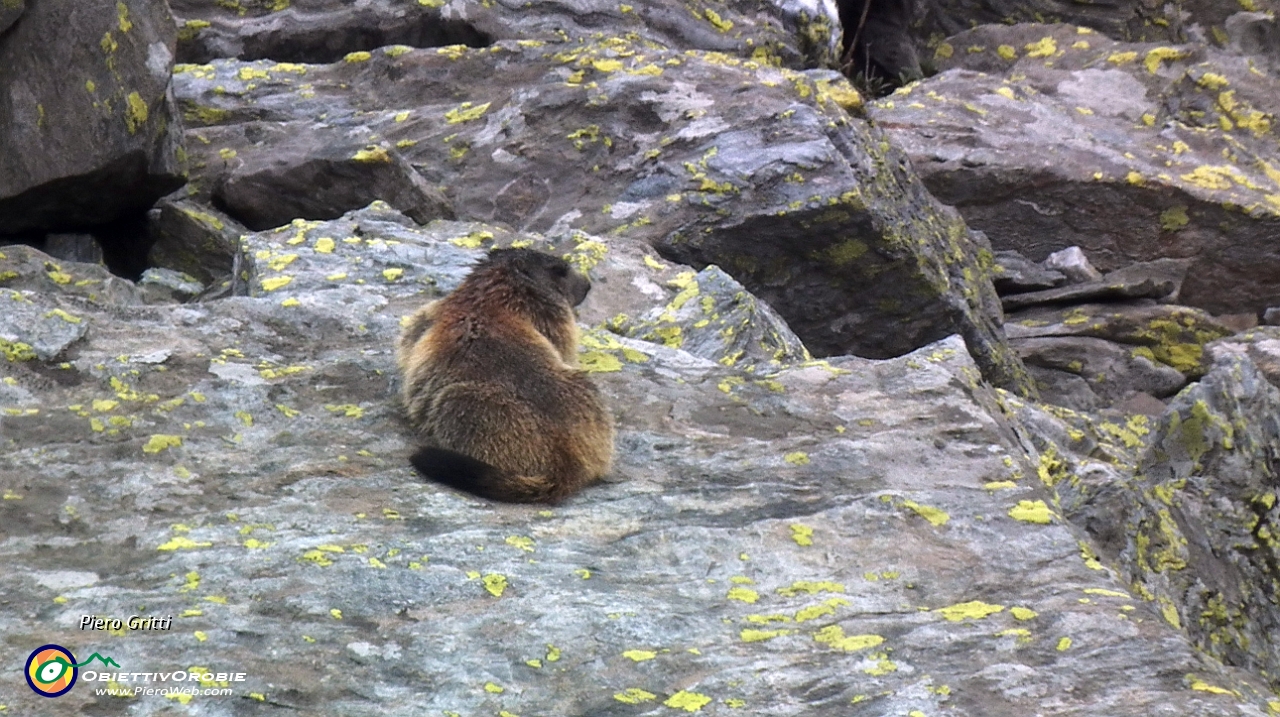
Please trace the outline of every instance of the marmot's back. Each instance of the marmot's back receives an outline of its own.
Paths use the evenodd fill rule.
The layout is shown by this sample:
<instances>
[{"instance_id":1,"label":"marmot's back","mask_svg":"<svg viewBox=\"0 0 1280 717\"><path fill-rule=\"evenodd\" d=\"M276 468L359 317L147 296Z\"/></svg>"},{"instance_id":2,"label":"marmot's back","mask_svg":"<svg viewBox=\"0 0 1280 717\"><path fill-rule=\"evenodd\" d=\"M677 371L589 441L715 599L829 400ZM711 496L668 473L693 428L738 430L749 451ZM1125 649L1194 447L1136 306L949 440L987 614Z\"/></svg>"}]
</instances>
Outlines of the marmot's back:
<instances>
[{"instance_id":1,"label":"marmot's back","mask_svg":"<svg viewBox=\"0 0 1280 717\"><path fill-rule=\"evenodd\" d=\"M402 334L397 356L403 379L402 397L406 412L423 445L410 460L425 477L492 499L523 502L554 501L566 496L609 471L613 444L613 422L594 385L576 366L577 330L573 309L586 296L591 284L559 258L527 249L493 250L452 294L415 312Z\"/></svg>"}]
</instances>

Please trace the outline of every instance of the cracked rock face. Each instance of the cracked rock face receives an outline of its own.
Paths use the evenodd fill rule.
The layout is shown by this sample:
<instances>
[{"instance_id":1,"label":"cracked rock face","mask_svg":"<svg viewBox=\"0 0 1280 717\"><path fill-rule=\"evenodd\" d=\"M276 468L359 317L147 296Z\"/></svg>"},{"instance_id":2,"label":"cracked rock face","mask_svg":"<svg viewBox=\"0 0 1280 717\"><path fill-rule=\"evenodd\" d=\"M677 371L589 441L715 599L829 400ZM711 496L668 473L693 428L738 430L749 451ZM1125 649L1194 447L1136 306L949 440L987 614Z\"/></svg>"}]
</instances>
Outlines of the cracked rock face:
<instances>
[{"instance_id":1,"label":"cracked rock face","mask_svg":"<svg viewBox=\"0 0 1280 717\"><path fill-rule=\"evenodd\" d=\"M857 116L862 100L842 76L826 70L791 71L780 55L764 52L748 60L718 51L676 49L633 37L593 37L501 40L485 48L450 47L417 49L402 45L354 53L327 65L228 60L178 66L174 80L189 130L193 200L213 202L235 219L257 228L292 218L325 219L375 196L422 220L451 215L556 236L583 230L607 244L640 243L656 247L663 256L700 269L713 263L772 306L816 355L853 354L879 358L899 355L959 331L986 376L997 384L1028 389L1025 371L1004 340L984 242L952 210L933 199L882 133ZM404 171L425 181L407 184ZM324 147L324 163L312 156Z\"/></svg>"},{"instance_id":2,"label":"cracked rock face","mask_svg":"<svg viewBox=\"0 0 1280 717\"><path fill-rule=\"evenodd\" d=\"M409 433L396 408L393 348L402 315L457 285L485 246L543 239L476 224L438 221L424 227L382 204L327 222L304 222L247 236L249 295L193 304L140 305L129 292L109 291L100 269L63 262L55 271L33 250L5 253L0 270L22 271L19 288L0 291L0 300L84 329L53 355L1 358L0 550L11 569L0 575L0 657L12 664L46 641L110 655L128 671L204 666L246 672L233 698L192 698L186 708L209 714L291 710L349 714L634 714L672 711L814 715L854 709L874 714L1025 715L1052 703L1057 713L1262 715L1268 707L1262 683L1193 651L1183 635L1100 564L1053 508L1021 439L987 387L957 336L891 361L762 353L773 361L738 367L704 341L698 354L593 328L583 333L582 357L616 414L617 467L606 480L553 508L491 504L421 481L406 463ZM695 280L652 254L596 252L589 236L556 247L622 301L583 306L600 316L672 311L670 321L692 336L707 312L758 302L707 270ZM11 710L47 714L151 714L172 704L157 697L97 698L80 686L55 702L36 697L9 671L0 680ZM122 637L78 630L80 615L131 615L174 616L172 631L134 631ZM644 271L652 294L616 288L641 285Z\"/></svg>"},{"instance_id":3,"label":"cracked rock face","mask_svg":"<svg viewBox=\"0 0 1280 717\"><path fill-rule=\"evenodd\" d=\"M155 0L123 0L115 4L52 0L29 4L7 0L0 5L0 124L0 235L105 224L127 214L141 212L183 183L179 152L183 133L170 87L176 31L166 3Z\"/></svg>"},{"instance_id":4,"label":"cracked rock face","mask_svg":"<svg viewBox=\"0 0 1280 717\"><path fill-rule=\"evenodd\" d=\"M1275 277L1280 270L1280 165L1272 122L1280 106L1274 77L1261 69L1260 59L1196 44L1165 45L1121 42L1071 25L989 25L962 32L938 47L940 74L873 104L868 112L909 155L931 193L958 208L972 226L986 233L995 249L1016 249L1035 261L1068 246L1080 246L1103 272L1158 258L1188 259L1190 264L1179 300L1216 313L1260 312L1280 299Z\"/></svg>"}]
</instances>

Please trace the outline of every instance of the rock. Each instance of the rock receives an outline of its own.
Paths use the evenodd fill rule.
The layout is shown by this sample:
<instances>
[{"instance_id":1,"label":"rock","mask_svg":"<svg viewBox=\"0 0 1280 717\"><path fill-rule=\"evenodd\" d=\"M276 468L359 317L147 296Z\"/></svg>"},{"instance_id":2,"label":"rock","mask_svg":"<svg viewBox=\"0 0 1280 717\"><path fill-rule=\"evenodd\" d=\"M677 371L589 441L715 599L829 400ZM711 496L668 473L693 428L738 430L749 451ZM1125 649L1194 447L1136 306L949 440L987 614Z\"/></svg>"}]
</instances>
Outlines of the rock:
<instances>
[{"instance_id":1,"label":"rock","mask_svg":"<svg viewBox=\"0 0 1280 717\"><path fill-rule=\"evenodd\" d=\"M1280 307L1270 307L1265 310L1263 316L1264 323L1273 326L1280 325Z\"/></svg>"},{"instance_id":2,"label":"rock","mask_svg":"<svg viewBox=\"0 0 1280 717\"><path fill-rule=\"evenodd\" d=\"M172 4L179 23L179 62L205 63L218 58L269 59L281 62L318 63L334 62L350 54L392 45L421 48L460 47L484 48L501 41L558 42L568 37L602 37L601 27L607 27L611 36L630 36L640 43L727 53L747 58L766 53L793 68L837 66L840 21L831 0L772 0L743 8L722 4L695 12L675 9L661 0L637 0L626 5L594 0L574 3L482 4L427 1L414 4L387 0L375 0L354 4L340 0L314 0L289 6L278 2L235 6L213 0L175 0Z\"/></svg>"},{"instance_id":3,"label":"rock","mask_svg":"<svg viewBox=\"0 0 1280 717\"><path fill-rule=\"evenodd\" d=\"M1259 325L1258 315L1254 313L1242 313L1240 314L1226 314L1218 315L1214 317L1217 321L1228 328L1235 333L1244 332Z\"/></svg>"},{"instance_id":4,"label":"rock","mask_svg":"<svg viewBox=\"0 0 1280 717\"><path fill-rule=\"evenodd\" d=\"M60 302L50 309L43 300L37 302L37 295L29 290L0 293L3 309L0 313L0 351L8 363L36 360L48 362L62 355L69 346L85 336L87 324L82 317L71 313L61 307L68 304Z\"/></svg>"},{"instance_id":5,"label":"rock","mask_svg":"<svg viewBox=\"0 0 1280 717\"><path fill-rule=\"evenodd\" d=\"M213 193L214 202L250 229L259 230L285 225L294 219L334 219L351 210L363 207L376 200L383 200L424 225L434 219L452 219L454 214L442 192L428 184L398 151L377 145L358 146L345 143L325 134L302 134L292 138L283 138L261 152L243 154Z\"/></svg>"},{"instance_id":6,"label":"rock","mask_svg":"<svg viewBox=\"0 0 1280 717\"><path fill-rule=\"evenodd\" d=\"M86 302L122 304L135 303L139 300L136 288L133 283L115 276L102 265L59 261L29 246L23 245L9 245L0 248L0 289L32 292L38 294L53 292L62 295L73 295Z\"/></svg>"},{"instance_id":7,"label":"rock","mask_svg":"<svg viewBox=\"0 0 1280 717\"><path fill-rule=\"evenodd\" d=\"M1007 250L994 252L995 268L993 282L996 289L1002 296L1041 289L1051 289L1066 282L1066 276L1060 272L1048 269L1035 262L1031 261L1016 251Z\"/></svg>"},{"instance_id":8,"label":"rock","mask_svg":"<svg viewBox=\"0 0 1280 717\"><path fill-rule=\"evenodd\" d=\"M173 631L137 631L96 648L131 672L197 665L245 672L230 688L245 705L263 702L307 713L425 713L599 714L693 708L807 715L838 713L856 700L883 714L1034 714L1051 693L1057 710L1129 717L1265 714L1269 692L1260 678L1203 656L1089 554L1057 511L997 403L1018 400L987 388L958 336L886 362L849 357L789 366L763 377L667 346L585 329L583 357L618 417L617 461L609 479L556 506L497 505L423 482L406 463L411 438L398 415L393 352L401 317L457 283L493 241L543 241L479 224L439 221L423 227L380 204L332 220L249 234L253 296L182 305L84 304L88 333L64 351L65 370L36 359L1 363L0 395L25 402L1 415L0 453L7 499L0 502L1 621L12 626L0 647L6 665L25 660L33 645L78 638L80 615L174 615ZM98 699L82 684L55 701L40 697L7 677L11 710L59 717L93 711ZM81 297L70 282L30 295L38 312ZM588 260L599 237L582 237L572 254ZM591 271L607 271L614 254L607 251Z\"/></svg>"},{"instance_id":9,"label":"rock","mask_svg":"<svg viewBox=\"0 0 1280 717\"><path fill-rule=\"evenodd\" d=\"M206 284L220 282L232 275L240 248L240 236L248 231L246 227L215 209L189 201L167 198L159 202L148 222L148 233L151 243L148 259L152 266L185 273Z\"/></svg>"},{"instance_id":10,"label":"rock","mask_svg":"<svg viewBox=\"0 0 1280 717\"><path fill-rule=\"evenodd\" d=\"M1098 279L1047 290L1003 296L1000 301L1007 312L1030 305L1097 301L1111 299L1122 299L1151 298L1163 301L1170 301L1176 298L1186 273L1188 260L1163 259L1152 262L1144 262L1109 273Z\"/></svg>"},{"instance_id":11,"label":"rock","mask_svg":"<svg viewBox=\"0 0 1280 717\"><path fill-rule=\"evenodd\" d=\"M676 277L672 283L681 290L665 307L651 310L634 322L623 316L611 320L608 327L619 334L682 349L693 355L762 374L813 359L802 342L768 305L752 296L743 286L712 264L696 274L689 272Z\"/></svg>"},{"instance_id":12,"label":"rock","mask_svg":"<svg viewBox=\"0 0 1280 717\"><path fill-rule=\"evenodd\" d=\"M1280 96L1273 78L1251 66L1252 59L1196 44L1170 46L1120 42L1068 25L986 25L947 38L950 55L936 58L940 73L867 107L869 113L906 152L932 194L958 209L973 228L985 232L994 248L1016 250L1036 261L1064 247L1080 246L1100 271L1112 271L1135 262L1167 258L1192 260L1178 301L1216 313L1258 312L1280 301L1280 258L1257 250L1280 232L1280 168L1269 119L1280 112Z\"/></svg>"},{"instance_id":13,"label":"rock","mask_svg":"<svg viewBox=\"0 0 1280 717\"><path fill-rule=\"evenodd\" d=\"M1227 18L1224 25L1230 48L1238 53L1259 57L1273 70L1280 65L1280 24L1277 24L1274 14L1265 12L1237 12Z\"/></svg>"},{"instance_id":14,"label":"rock","mask_svg":"<svg viewBox=\"0 0 1280 717\"><path fill-rule=\"evenodd\" d=\"M1114 408L1124 414L1138 414L1153 417L1158 417L1163 414L1167 406L1165 402L1149 394L1141 392L1134 392L1115 404Z\"/></svg>"},{"instance_id":15,"label":"rock","mask_svg":"<svg viewBox=\"0 0 1280 717\"><path fill-rule=\"evenodd\" d=\"M174 79L191 131L194 201L227 197L240 166L264 166L284 146L322 147L340 130L359 137L376 134L390 156L402 155L432 185L448 187L455 217L559 236L578 231L607 239L600 249L623 243L647 243L668 259L700 269L714 263L778 312L815 355L854 353L871 357L897 356L959 331L991 382L1026 388L1025 373L999 331L999 304L989 282L982 238L970 234L956 213L932 199L882 132L855 116L860 100L844 78L830 71L796 72L759 61L697 51L680 52L614 37L577 43L503 40L485 49L382 49L325 66L219 60L206 65L180 65ZM271 205L302 201L309 195L300 182ZM342 180L348 194L364 190L366 181Z\"/></svg>"},{"instance_id":16,"label":"rock","mask_svg":"<svg viewBox=\"0 0 1280 717\"><path fill-rule=\"evenodd\" d=\"M1032 364L1028 364L1027 368L1034 381L1039 395L1045 402L1079 411L1096 411L1108 404L1098 396L1088 381L1074 372Z\"/></svg>"},{"instance_id":17,"label":"rock","mask_svg":"<svg viewBox=\"0 0 1280 717\"><path fill-rule=\"evenodd\" d=\"M1139 391L1159 397L1171 396L1186 384L1186 377L1176 369L1136 353L1132 347L1101 339L1085 337L1063 337L1059 338L1036 338L1017 340L1013 344L1026 364L1072 373L1084 379L1103 405L1111 405L1134 391ZM1092 407L1061 403L1077 410L1087 410Z\"/></svg>"},{"instance_id":18,"label":"rock","mask_svg":"<svg viewBox=\"0 0 1280 717\"><path fill-rule=\"evenodd\" d=\"M1247 357L1262 374L1273 384L1280 388L1280 328L1267 326L1236 333L1231 336L1212 342L1205 347L1206 359L1214 363L1232 356Z\"/></svg>"},{"instance_id":19,"label":"rock","mask_svg":"<svg viewBox=\"0 0 1280 717\"><path fill-rule=\"evenodd\" d=\"M22 15L25 10L25 0L4 0L0 2L0 34L5 31Z\"/></svg>"},{"instance_id":20,"label":"rock","mask_svg":"<svg viewBox=\"0 0 1280 717\"><path fill-rule=\"evenodd\" d=\"M48 229L61 230L106 224L125 214L140 212L184 182L178 155L182 140L181 126L170 90L175 32L167 3L156 0L122 0L116 3L79 3L72 0L48 0L32 4L0 39L0 116L4 145L0 152L0 235ZM69 87L68 72L74 73L74 89ZM61 38L51 45L49 37Z\"/></svg>"},{"instance_id":21,"label":"rock","mask_svg":"<svg viewBox=\"0 0 1280 717\"><path fill-rule=\"evenodd\" d=\"M1159 423L1139 467L1137 480L1122 491L1129 507L1125 518L1129 537L1121 550L1121 562L1136 591L1155 599L1168 623L1185 629L1197 647L1226 663L1275 675L1280 667L1280 612L1274 598L1280 579L1276 566L1280 556L1280 508L1277 504L1276 456L1280 454L1280 390L1268 383L1248 358L1224 354L1200 382L1177 396Z\"/></svg>"},{"instance_id":22,"label":"rock","mask_svg":"<svg viewBox=\"0 0 1280 717\"><path fill-rule=\"evenodd\" d=\"M92 234L78 233L51 233L46 236L41 248L45 253L54 258L67 261L96 264L104 264L104 257L102 248Z\"/></svg>"},{"instance_id":23,"label":"rock","mask_svg":"<svg viewBox=\"0 0 1280 717\"><path fill-rule=\"evenodd\" d=\"M1033 307L1011 314L1005 327L1011 341L1047 337L1094 337L1132 346L1134 355L1170 366L1189 378L1199 378L1208 367L1202 361L1205 343L1233 333L1207 313L1190 307L1163 305L1139 301L1134 303L1084 304L1065 308Z\"/></svg>"},{"instance_id":24,"label":"rock","mask_svg":"<svg viewBox=\"0 0 1280 717\"><path fill-rule=\"evenodd\" d=\"M153 268L145 271L138 282L145 303L181 303L190 300L203 292L206 288L200 281L184 273L164 268Z\"/></svg>"},{"instance_id":25,"label":"rock","mask_svg":"<svg viewBox=\"0 0 1280 717\"><path fill-rule=\"evenodd\" d=\"M1072 246L1052 253L1044 260L1043 265L1046 269L1058 271L1066 276L1069 281L1077 283L1100 281L1103 275L1092 266L1079 246Z\"/></svg>"}]
</instances>

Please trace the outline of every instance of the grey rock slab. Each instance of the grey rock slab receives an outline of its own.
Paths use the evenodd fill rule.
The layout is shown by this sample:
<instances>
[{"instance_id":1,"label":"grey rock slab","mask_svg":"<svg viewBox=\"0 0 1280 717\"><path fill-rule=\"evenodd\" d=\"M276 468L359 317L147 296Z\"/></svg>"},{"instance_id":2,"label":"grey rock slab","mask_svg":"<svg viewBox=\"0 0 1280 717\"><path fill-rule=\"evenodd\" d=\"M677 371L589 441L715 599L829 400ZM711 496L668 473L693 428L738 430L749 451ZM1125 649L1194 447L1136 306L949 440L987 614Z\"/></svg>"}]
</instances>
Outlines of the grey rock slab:
<instances>
[{"instance_id":1,"label":"grey rock slab","mask_svg":"<svg viewBox=\"0 0 1280 717\"><path fill-rule=\"evenodd\" d=\"M1226 18L1224 25L1230 48L1237 52L1259 58L1271 71L1280 66L1280 27L1273 13L1263 12L1237 12Z\"/></svg>"},{"instance_id":2,"label":"grey rock slab","mask_svg":"<svg viewBox=\"0 0 1280 717\"><path fill-rule=\"evenodd\" d=\"M178 153L182 143L182 130L170 85L176 31L167 4L159 0L123 0L117 3L84 3L73 0L45 0L31 5L0 39L0 170L0 234L15 234L34 230L72 228L111 222L123 214L144 211L153 201L181 186L183 179Z\"/></svg>"},{"instance_id":3,"label":"grey rock slab","mask_svg":"<svg viewBox=\"0 0 1280 717\"><path fill-rule=\"evenodd\" d=\"M1011 341L1044 337L1094 337L1132 346L1136 354L1171 367L1191 378L1200 377L1207 368L1204 360L1204 346L1211 341L1231 335L1232 331L1201 310L1184 306L1157 304L1149 300L1139 300L1134 302L1101 304L1082 304L1069 307L1030 307L1010 315L1006 328Z\"/></svg>"},{"instance_id":4,"label":"grey rock slab","mask_svg":"<svg viewBox=\"0 0 1280 717\"><path fill-rule=\"evenodd\" d=\"M868 106L868 113L908 155L930 192L962 212L968 224L987 235L995 249L1015 249L1035 261L1068 246L1080 246L1100 271L1111 271L1139 261L1172 258L1192 260L1179 301L1216 313L1258 312L1280 300L1280 259L1274 238L1280 231L1280 165L1272 125L1280 105L1275 75L1261 70L1253 59L1198 44L1165 45L1121 42L1068 25L987 25L947 38L950 56L937 58L940 73Z\"/></svg>"},{"instance_id":5,"label":"grey rock slab","mask_svg":"<svg viewBox=\"0 0 1280 717\"><path fill-rule=\"evenodd\" d=\"M1103 276L1092 265L1082 250L1077 246L1072 246L1052 253L1044 260L1043 264L1046 269L1059 271L1068 277L1071 282L1080 283L1100 280Z\"/></svg>"},{"instance_id":6,"label":"grey rock slab","mask_svg":"<svg viewBox=\"0 0 1280 717\"><path fill-rule=\"evenodd\" d=\"M1261 326L1212 342L1205 347L1207 359L1214 362L1228 355L1247 356L1258 370L1273 384L1280 388L1280 326Z\"/></svg>"},{"instance_id":7,"label":"grey rock slab","mask_svg":"<svg viewBox=\"0 0 1280 717\"><path fill-rule=\"evenodd\" d=\"M453 219L453 212L441 190L428 184L397 150L376 144L354 143L342 133L303 133L277 142L267 151L255 153L232 170L214 191L214 203L252 230L262 230L284 225L297 218L316 220L334 219L351 210L362 208L376 200L383 200L423 225L434 219Z\"/></svg>"},{"instance_id":8,"label":"grey rock slab","mask_svg":"<svg viewBox=\"0 0 1280 717\"><path fill-rule=\"evenodd\" d=\"M1137 390L1160 398L1170 396L1186 384L1187 378L1176 369L1134 353L1132 345L1124 345L1103 339L1087 337L1024 338L1013 342L1025 364L1072 373L1086 381L1093 392L1108 406ZM1087 407L1064 404L1078 409Z\"/></svg>"},{"instance_id":9,"label":"grey rock slab","mask_svg":"<svg viewBox=\"0 0 1280 717\"><path fill-rule=\"evenodd\" d=\"M1000 334L998 300L990 284L982 237L970 234L956 214L930 197L905 160L877 129L852 115L861 99L840 75L827 71L796 72L758 61L699 51L675 52L621 38L573 42L504 41L483 49L384 49L326 66L226 61L180 66L174 80L191 128L194 199L207 200L243 166L268 161L277 146L303 135L326 136L337 128L400 153L433 185L444 187L457 218L557 236L578 230L612 243L645 242L668 259L700 269L714 263L778 311L815 354L897 355L959 331L991 381L1026 387L1024 372Z\"/></svg>"},{"instance_id":10,"label":"grey rock slab","mask_svg":"<svg viewBox=\"0 0 1280 717\"><path fill-rule=\"evenodd\" d=\"M1132 298L1150 298L1166 301L1174 300L1178 295L1190 260L1162 259L1151 262L1143 262L1111 272L1095 280L1039 291L1003 296L1001 302L1006 311L1039 304L1076 303Z\"/></svg>"},{"instance_id":11,"label":"grey rock slab","mask_svg":"<svg viewBox=\"0 0 1280 717\"><path fill-rule=\"evenodd\" d=\"M1280 663L1280 611L1275 600L1280 581L1277 560L1280 526L1280 480L1275 459L1280 449L1280 393L1246 356L1221 355L1204 379L1178 396L1156 426L1141 462L1137 480L1124 487L1126 537L1119 560L1138 591L1152 595L1171 624L1183 626L1199 648L1227 663L1274 675Z\"/></svg>"},{"instance_id":12,"label":"grey rock slab","mask_svg":"<svg viewBox=\"0 0 1280 717\"><path fill-rule=\"evenodd\" d=\"M456 282L478 251L455 243L455 225L421 228L376 205L336 221L249 236L253 250L299 254L267 279L291 272L293 281L272 291L257 278L253 296L182 305L91 305L92 331L69 348L59 381L45 361L0 362L4 386L27 391L27 405L0 415L0 556L12 569L0 573L0 659L13 664L47 641L108 654L127 672L205 667L246 673L229 697L194 697L185 708L210 715L294 711L356 715L465 713L616 714L672 712L816 715L855 709L873 714L955 714L1264 715L1267 694L1255 678L1206 658L1105 569L1088 567L1072 529L1050 510L1016 439L958 336L886 362L849 357L793 364L759 382L749 373L672 348L589 329L583 351L609 353L595 374L619 425L616 468L606 480L557 506L496 505L422 482L406 463L410 433L398 415L392 353L401 317ZM156 714L175 707L162 697L98 698L82 685L55 701L36 696L6 670L0 686L15 712ZM80 615L122 615L174 615L172 631L80 632ZM392 255L414 259L395 282L382 275ZM59 285L33 296L42 308L62 299ZM353 280L333 286L325 277L341 266ZM96 580L49 577L54 572L94 573ZM336 241L333 252L314 251L325 236Z\"/></svg>"},{"instance_id":13,"label":"grey rock slab","mask_svg":"<svg viewBox=\"0 0 1280 717\"><path fill-rule=\"evenodd\" d=\"M137 300L138 292L133 283L112 274L102 265L55 260L38 250L26 245L7 245L0 248L0 290L28 290L39 293L56 292L60 294L72 294L89 303L125 304Z\"/></svg>"},{"instance_id":14,"label":"grey rock slab","mask_svg":"<svg viewBox=\"0 0 1280 717\"><path fill-rule=\"evenodd\" d=\"M663 308L651 310L633 320L624 316L609 321L610 330L623 335L682 349L694 355L762 374L812 358L801 341L769 306L753 296L740 284L712 264L696 274L689 272L675 277L671 283L680 290Z\"/></svg>"},{"instance_id":15,"label":"grey rock slab","mask_svg":"<svg viewBox=\"0 0 1280 717\"><path fill-rule=\"evenodd\" d=\"M232 274L239 248L239 238L248 229L214 208L190 201L169 197L160 201L148 220L148 238L152 242L147 261L154 267L165 268L186 273L207 284L222 281Z\"/></svg>"},{"instance_id":16,"label":"grey rock slab","mask_svg":"<svg viewBox=\"0 0 1280 717\"><path fill-rule=\"evenodd\" d=\"M627 4L593 0L570 2L483 2L432 0L414 3L374 0L355 4L338 0L297 0L293 2L233 3L210 0L175 0L172 4L179 23L179 61L204 63L218 58L265 59L289 62L330 63L354 52L364 52L391 45L423 48L453 46L485 47L502 40L544 41L629 36L643 42L678 50L697 49L750 57L766 53L794 68L838 65L840 25L835 3L828 0L771 0L761 3L723 3L683 9L658 0L640 0Z\"/></svg>"},{"instance_id":17,"label":"grey rock slab","mask_svg":"<svg viewBox=\"0 0 1280 717\"><path fill-rule=\"evenodd\" d=\"M1060 272L1046 269L1037 262L1033 262L1018 252L1010 250L993 252L994 262L993 283L998 292L1004 295L1054 288L1066 282L1066 276Z\"/></svg>"}]
</instances>

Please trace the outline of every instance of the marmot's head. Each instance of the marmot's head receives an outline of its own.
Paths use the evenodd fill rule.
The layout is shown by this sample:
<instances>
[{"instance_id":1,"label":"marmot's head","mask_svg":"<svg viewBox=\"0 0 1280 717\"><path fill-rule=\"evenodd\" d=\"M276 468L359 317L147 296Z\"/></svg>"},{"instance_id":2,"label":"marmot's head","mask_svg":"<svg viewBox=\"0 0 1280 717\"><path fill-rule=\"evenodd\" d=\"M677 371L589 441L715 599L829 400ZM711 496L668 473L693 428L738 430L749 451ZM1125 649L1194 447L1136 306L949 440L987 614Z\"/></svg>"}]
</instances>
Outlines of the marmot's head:
<instances>
[{"instance_id":1,"label":"marmot's head","mask_svg":"<svg viewBox=\"0 0 1280 717\"><path fill-rule=\"evenodd\" d=\"M545 296L550 294L572 306L576 306L584 300L592 285L587 277L575 271L564 259L527 248L503 248L491 250L486 258L477 267L477 271L492 267L506 270L511 278L537 294Z\"/></svg>"}]
</instances>

